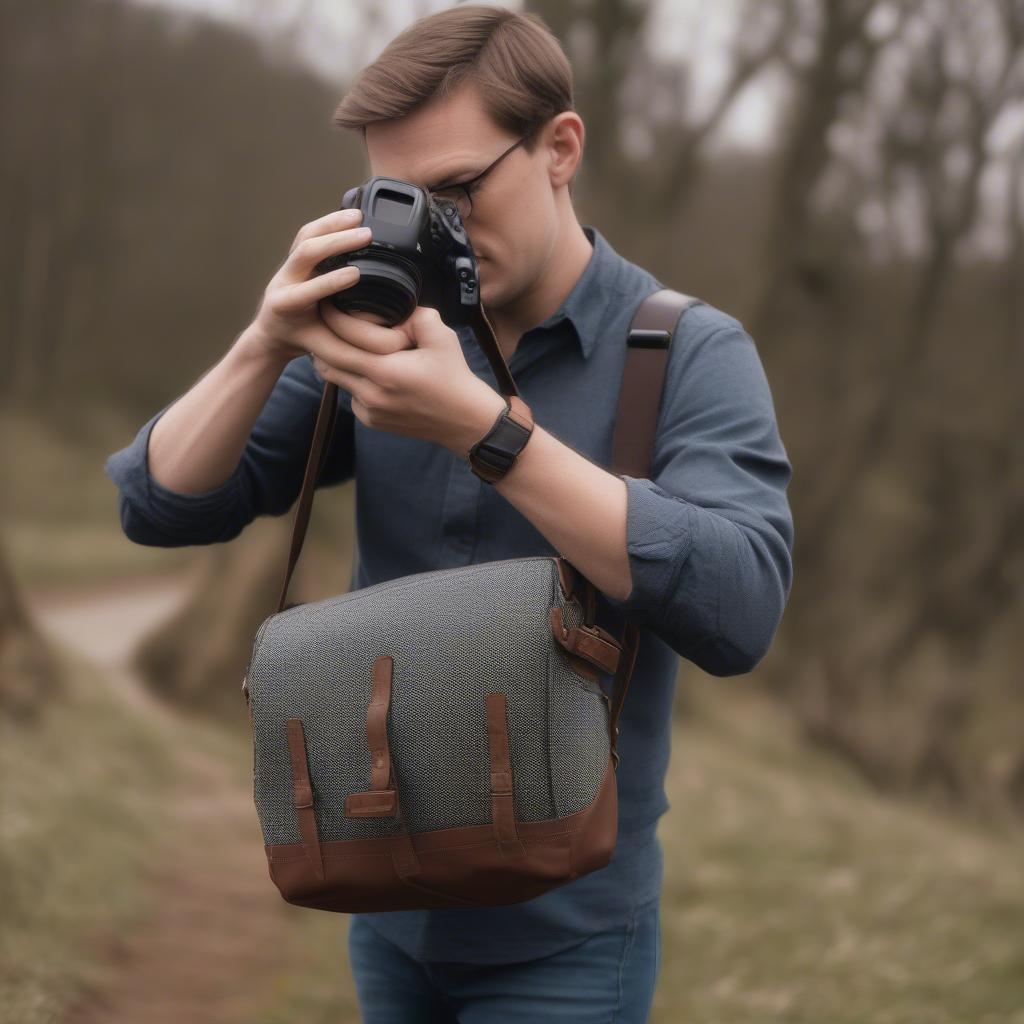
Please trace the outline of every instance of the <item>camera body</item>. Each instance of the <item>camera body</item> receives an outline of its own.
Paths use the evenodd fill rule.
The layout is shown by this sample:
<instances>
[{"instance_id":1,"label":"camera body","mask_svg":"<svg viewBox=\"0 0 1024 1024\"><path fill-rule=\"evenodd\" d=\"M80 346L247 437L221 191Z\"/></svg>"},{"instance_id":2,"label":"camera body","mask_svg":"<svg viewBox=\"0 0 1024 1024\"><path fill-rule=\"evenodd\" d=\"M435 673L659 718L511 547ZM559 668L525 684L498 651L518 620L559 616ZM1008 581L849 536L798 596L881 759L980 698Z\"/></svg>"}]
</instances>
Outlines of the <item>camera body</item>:
<instances>
[{"instance_id":1,"label":"camera body","mask_svg":"<svg viewBox=\"0 0 1024 1024\"><path fill-rule=\"evenodd\" d=\"M371 242L362 249L328 256L314 267L320 274L348 265L359 267L360 276L356 284L329 296L336 308L350 314L361 311L376 314L389 327L405 321L418 304L436 308L447 325L471 324L479 304L479 274L477 262L455 203L437 199L415 184L399 179L376 175L344 194L340 209L357 208L362 209L362 226L372 228Z\"/></svg>"}]
</instances>

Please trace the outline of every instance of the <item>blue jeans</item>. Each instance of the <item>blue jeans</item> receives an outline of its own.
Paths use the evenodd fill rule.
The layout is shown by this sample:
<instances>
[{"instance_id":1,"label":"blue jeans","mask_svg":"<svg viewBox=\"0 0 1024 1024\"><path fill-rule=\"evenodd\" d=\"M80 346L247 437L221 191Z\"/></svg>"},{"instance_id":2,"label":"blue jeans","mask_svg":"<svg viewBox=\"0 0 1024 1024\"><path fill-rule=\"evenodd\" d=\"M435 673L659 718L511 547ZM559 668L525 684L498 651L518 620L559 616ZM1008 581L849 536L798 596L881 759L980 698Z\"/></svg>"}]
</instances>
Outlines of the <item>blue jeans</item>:
<instances>
[{"instance_id":1,"label":"blue jeans","mask_svg":"<svg viewBox=\"0 0 1024 1024\"><path fill-rule=\"evenodd\" d=\"M417 961L411 958L356 916L350 919L348 942L350 963L364 1024L537 1024L554 1021L612 1024L642 1024L648 1020L660 964L660 905L658 899L635 909L626 927L600 933L553 955L517 963L493 965Z\"/></svg>"}]
</instances>

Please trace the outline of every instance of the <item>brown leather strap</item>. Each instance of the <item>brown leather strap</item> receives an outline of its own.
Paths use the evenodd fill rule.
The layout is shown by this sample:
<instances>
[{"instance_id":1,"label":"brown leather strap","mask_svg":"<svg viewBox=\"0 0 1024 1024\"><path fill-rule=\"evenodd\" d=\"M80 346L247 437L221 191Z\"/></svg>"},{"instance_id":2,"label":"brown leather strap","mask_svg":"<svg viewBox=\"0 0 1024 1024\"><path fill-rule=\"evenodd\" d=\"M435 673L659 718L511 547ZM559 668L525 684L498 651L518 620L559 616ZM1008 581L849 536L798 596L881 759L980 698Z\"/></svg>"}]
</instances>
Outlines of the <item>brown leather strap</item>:
<instances>
[{"instance_id":1,"label":"brown leather strap","mask_svg":"<svg viewBox=\"0 0 1024 1024\"><path fill-rule=\"evenodd\" d=\"M329 439L333 431L337 413L337 384L325 381L321 400L316 419L293 527L288 562L276 612L284 611L290 580L301 553L309 521L316 482L322 470L329 448Z\"/></svg>"},{"instance_id":2,"label":"brown leather strap","mask_svg":"<svg viewBox=\"0 0 1024 1024\"><path fill-rule=\"evenodd\" d=\"M371 773L371 788L367 791L347 794L344 804L344 814L348 817L373 817L394 816L397 808L397 795L392 783L392 766L387 731L387 719L390 703L393 663L391 656L381 655L374 660L372 671L372 692L367 711L367 736L370 753Z\"/></svg>"},{"instance_id":3,"label":"brown leather strap","mask_svg":"<svg viewBox=\"0 0 1024 1024\"><path fill-rule=\"evenodd\" d=\"M487 357L495 376L499 390L505 396L519 396L519 391L498 343L494 330L479 302L470 324L480 346Z\"/></svg>"},{"instance_id":4,"label":"brown leather strap","mask_svg":"<svg viewBox=\"0 0 1024 1024\"><path fill-rule=\"evenodd\" d=\"M372 691L367 713L367 733L371 763L371 790L346 795L343 813L349 817L377 817L394 816L397 822L397 830L392 836L392 858L397 875L409 882L422 873L421 863L401 809L397 780L394 776L393 765L387 733L387 720L392 689L393 659L390 655L379 655L374 661L372 669Z\"/></svg>"},{"instance_id":5,"label":"brown leather strap","mask_svg":"<svg viewBox=\"0 0 1024 1024\"><path fill-rule=\"evenodd\" d=\"M649 295L640 305L635 313L627 343L627 353L620 388L612 446L612 471L617 475L628 475L640 478L649 477L661 397L672 339L677 323L685 311L701 300L670 289L663 289Z\"/></svg>"},{"instance_id":6,"label":"brown leather strap","mask_svg":"<svg viewBox=\"0 0 1024 1024\"><path fill-rule=\"evenodd\" d=\"M507 722L507 697L502 691L486 694L487 727L490 751L491 775L491 807L494 832L501 853L506 857L525 856L525 848L518 835L515 815Z\"/></svg>"},{"instance_id":7,"label":"brown leather strap","mask_svg":"<svg viewBox=\"0 0 1024 1024\"><path fill-rule=\"evenodd\" d=\"M293 803L296 809L299 827L305 852L310 861L317 876L322 882L325 878L324 868L315 815L312 786L309 774L302 719L289 717L286 721L286 736L291 759L293 787Z\"/></svg>"},{"instance_id":8,"label":"brown leather strap","mask_svg":"<svg viewBox=\"0 0 1024 1024\"><path fill-rule=\"evenodd\" d=\"M603 671L611 673L616 671L620 655L620 644L611 634L598 625L575 626L568 630L564 624L561 606L555 605L549 609L549 619L554 637L567 652L583 658Z\"/></svg>"}]
</instances>

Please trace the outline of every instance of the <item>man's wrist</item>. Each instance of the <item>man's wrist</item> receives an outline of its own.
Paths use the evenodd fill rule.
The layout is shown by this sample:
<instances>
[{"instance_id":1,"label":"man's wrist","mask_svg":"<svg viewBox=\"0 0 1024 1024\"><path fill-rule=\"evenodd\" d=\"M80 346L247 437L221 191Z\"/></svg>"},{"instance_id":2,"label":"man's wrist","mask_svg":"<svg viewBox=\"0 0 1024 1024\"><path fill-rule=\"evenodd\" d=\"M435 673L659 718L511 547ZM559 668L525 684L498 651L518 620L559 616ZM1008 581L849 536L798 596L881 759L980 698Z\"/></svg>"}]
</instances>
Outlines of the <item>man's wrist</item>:
<instances>
[{"instance_id":1,"label":"man's wrist","mask_svg":"<svg viewBox=\"0 0 1024 1024\"><path fill-rule=\"evenodd\" d=\"M290 354L274 342L251 324L238 336L233 347L248 360L275 367L280 373L298 353Z\"/></svg>"},{"instance_id":2,"label":"man's wrist","mask_svg":"<svg viewBox=\"0 0 1024 1024\"><path fill-rule=\"evenodd\" d=\"M517 462L522 451L527 445L534 431L533 413L519 395L506 398L506 408L502 409L491 427L470 450L468 459L471 471L483 481L494 484L503 479Z\"/></svg>"},{"instance_id":3,"label":"man's wrist","mask_svg":"<svg viewBox=\"0 0 1024 1024\"><path fill-rule=\"evenodd\" d=\"M479 400L474 405L461 437L455 447L458 455L465 462L469 461L470 450L493 428L498 419L508 407L508 400L492 388L483 383Z\"/></svg>"}]
</instances>

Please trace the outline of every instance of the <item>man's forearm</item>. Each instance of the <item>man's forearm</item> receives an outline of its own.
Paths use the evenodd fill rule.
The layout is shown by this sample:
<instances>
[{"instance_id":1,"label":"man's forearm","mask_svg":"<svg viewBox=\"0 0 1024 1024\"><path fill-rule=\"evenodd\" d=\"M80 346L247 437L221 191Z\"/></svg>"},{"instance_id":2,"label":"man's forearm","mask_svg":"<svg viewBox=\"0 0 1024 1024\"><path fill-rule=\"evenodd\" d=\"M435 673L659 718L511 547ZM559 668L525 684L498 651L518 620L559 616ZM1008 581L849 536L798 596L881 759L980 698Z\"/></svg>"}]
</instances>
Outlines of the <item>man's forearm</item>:
<instances>
[{"instance_id":1,"label":"man's forearm","mask_svg":"<svg viewBox=\"0 0 1024 1024\"><path fill-rule=\"evenodd\" d=\"M215 489L228 479L238 464L257 418L288 361L266 355L254 342L248 327L236 340L220 361L204 373L191 388L170 406L155 424L149 438L148 461L150 474L164 487L183 494L198 494Z\"/></svg>"},{"instance_id":2,"label":"man's forearm","mask_svg":"<svg viewBox=\"0 0 1024 1024\"><path fill-rule=\"evenodd\" d=\"M624 481L593 463L536 424L532 435L511 469L493 485L512 504L546 537L551 544L600 590L610 596L623 599L629 595L632 586L627 550L627 489Z\"/></svg>"}]
</instances>

